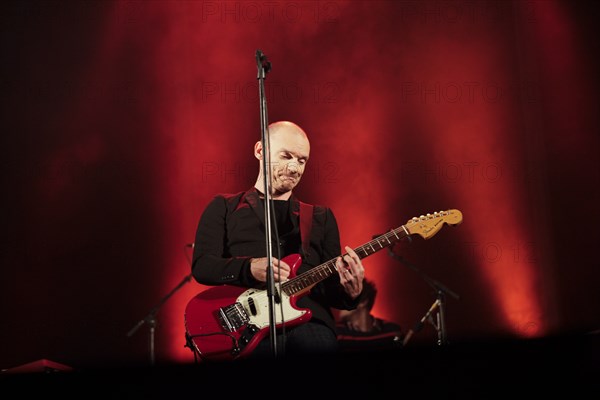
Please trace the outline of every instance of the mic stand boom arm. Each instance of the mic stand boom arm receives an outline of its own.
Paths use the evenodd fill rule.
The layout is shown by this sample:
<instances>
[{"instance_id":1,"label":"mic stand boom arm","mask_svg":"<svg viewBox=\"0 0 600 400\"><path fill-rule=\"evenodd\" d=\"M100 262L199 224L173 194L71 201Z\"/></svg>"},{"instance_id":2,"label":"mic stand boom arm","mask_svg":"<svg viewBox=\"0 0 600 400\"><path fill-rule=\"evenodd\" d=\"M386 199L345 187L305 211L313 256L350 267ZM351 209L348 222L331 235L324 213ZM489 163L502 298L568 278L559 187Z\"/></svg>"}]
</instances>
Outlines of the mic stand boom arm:
<instances>
[{"instance_id":1,"label":"mic stand boom arm","mask_svg":"<svg viewBox=\"0 0 600 400\"><path fill-rule=\"evenodd\" d=\"M460 296L435 279L431 278L414 265L407 261L402 257L394 253L391 248L387 248L389 256L407 266L419 274L429 285L435 289L436 293L436 299L430 308L420 321L416 324L414 328L410 329L403 341L403 346L407 343L413 335L421 330L425 321L430 321L437 331L438 339L437 344L441 346L447 344L447 337L445 321L445 295L448 294L458 300ZM436 322L432 322L432 313L437 311Z\"/></svg>"}]
</instances>

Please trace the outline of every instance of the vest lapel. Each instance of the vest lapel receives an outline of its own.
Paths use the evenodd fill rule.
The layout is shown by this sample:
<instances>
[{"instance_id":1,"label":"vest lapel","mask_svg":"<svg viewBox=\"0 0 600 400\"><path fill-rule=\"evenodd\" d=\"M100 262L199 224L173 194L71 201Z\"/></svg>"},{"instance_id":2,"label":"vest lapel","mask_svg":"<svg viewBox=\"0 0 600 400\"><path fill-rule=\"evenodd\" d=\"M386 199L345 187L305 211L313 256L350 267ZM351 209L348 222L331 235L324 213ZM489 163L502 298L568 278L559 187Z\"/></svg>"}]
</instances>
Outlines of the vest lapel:
<instances>
[{"instance_id":1,"label":"vest lapel","mask_svg":"<svg viewBox=\"0 0 600 400\"><path fill-rule=\"evenodd\" d=\"M256 188L252 188L245 193L242 201L246 201L250 206L257 216L261 222L263 226L265 226L264 203L260 201L259 194Z\"/></svg>"}]
</instances>

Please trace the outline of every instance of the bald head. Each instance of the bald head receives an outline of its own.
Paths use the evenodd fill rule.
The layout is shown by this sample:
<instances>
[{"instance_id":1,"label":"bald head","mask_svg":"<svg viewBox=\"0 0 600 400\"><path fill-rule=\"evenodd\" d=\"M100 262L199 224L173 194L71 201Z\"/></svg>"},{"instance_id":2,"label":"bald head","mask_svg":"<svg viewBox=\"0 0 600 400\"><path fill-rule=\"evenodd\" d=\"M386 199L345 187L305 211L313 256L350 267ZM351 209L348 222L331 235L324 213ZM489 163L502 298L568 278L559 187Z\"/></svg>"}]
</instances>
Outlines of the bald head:
<instances>
[{"instance_id":1,"label":"bald head","mask_svg":"<svg viewBox=\"0 0 600 400\"><path fill-rule=\"evenodd\" d=\"M289 121L277 121L269 124L269 132L270 138L277 134L284 133L290 135L297 135L301 137L308 142L308 137L304 130L301 127L294 123Z\"/></svg>"},{"instance_id":2,"label":"bald head","mask_svg":"<svg viewBox=\"0 0 600 400\"><path fill-rule=\"evenodd\" d=\"M307 135L303 129L295 123L288 121L278 121L270 124L269 127L269 138L272 152L275 154L282 151L288 151L290 152L299 158L303 158L307 162L310 151L310 143Z\"/></svg>"}]
</instances>

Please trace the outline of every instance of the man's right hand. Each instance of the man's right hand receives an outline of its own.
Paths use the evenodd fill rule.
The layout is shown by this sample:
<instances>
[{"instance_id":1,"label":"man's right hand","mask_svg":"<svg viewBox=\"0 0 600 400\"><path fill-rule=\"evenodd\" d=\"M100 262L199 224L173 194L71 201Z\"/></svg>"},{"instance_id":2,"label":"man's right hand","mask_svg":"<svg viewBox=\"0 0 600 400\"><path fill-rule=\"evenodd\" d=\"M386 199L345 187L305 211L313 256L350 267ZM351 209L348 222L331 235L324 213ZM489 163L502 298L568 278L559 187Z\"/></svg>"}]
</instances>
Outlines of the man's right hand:
<instances>
[{"instance_id":1,"label":"man's right hand","mask_svg":"<svg viewBox=\"0 0 600 400\"><path fill-rule=\"evenodd\" d=\"M250 270L253 277L257 280L261 282L267 282L267 258L265 257L263 258L252 258L250 262ZM283 261L279 260L275 258L272 258L273 272L275 282L286 281L290 275L291 271L291 267Z\"/></svg>"}]
</instances>

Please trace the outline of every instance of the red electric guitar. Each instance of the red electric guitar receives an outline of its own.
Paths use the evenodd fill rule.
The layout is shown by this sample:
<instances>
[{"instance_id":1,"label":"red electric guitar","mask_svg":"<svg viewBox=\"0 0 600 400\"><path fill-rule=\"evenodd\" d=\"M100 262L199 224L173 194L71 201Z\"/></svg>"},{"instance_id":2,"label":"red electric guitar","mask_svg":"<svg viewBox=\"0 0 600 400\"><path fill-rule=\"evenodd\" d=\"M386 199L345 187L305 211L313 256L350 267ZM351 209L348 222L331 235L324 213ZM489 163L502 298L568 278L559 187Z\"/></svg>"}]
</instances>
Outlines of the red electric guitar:
<instances>
[{"instance_id":1,"label":"red electric guitar","mask_svg":"<svg viewBox=\"0 0 600 400\"><path fill-rule=\"evenodd\" d=\"M269 333L269 301L266 290L224 285L210 288L200 293L190 300L185 309L185 324L188 346L204 360L233 360L250 354L261 340ZM296 302L301 296L306 295L313 286L337 272L335 265L335 258L296 276L296 272L302 263L301 255L292 254L282 259L291 267L290 279L275 287L282 290L282 294L276 293L275 298L283 303L276 306L276 327L286 326L291 327L307 322L311 317L311 310L296 308ZM362 259L410 235L417 234L427 240L436 234L444 224L457 225L462 222L462 214L459 210L451 209L413 218L404 225L390 231L355 249L356 254Z\"/></svg>"}]
</instances>

